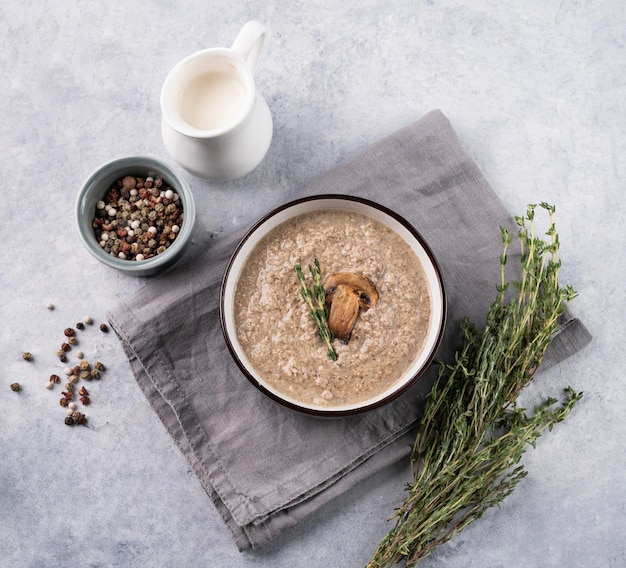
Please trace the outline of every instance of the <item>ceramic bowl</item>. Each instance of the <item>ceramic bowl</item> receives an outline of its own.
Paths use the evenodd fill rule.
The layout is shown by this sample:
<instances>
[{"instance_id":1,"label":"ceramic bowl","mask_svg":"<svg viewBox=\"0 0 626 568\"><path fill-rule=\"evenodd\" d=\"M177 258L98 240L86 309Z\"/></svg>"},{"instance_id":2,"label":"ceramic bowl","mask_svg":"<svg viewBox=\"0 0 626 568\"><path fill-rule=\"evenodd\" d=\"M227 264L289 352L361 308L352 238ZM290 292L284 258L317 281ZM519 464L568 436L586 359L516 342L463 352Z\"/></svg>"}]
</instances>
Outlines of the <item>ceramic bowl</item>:
<instances>
[{"instance_id":1,"label":"ceramic bowl","mask_svg":"<svg viewBox=\"0 0 626 568\"><path fill-rule=\"evenodd\" d=\"M432 251L417 230L398 214L374 202L359 198L340 195L322 195L305 198L288 203L272 211L258 220L241 241L229 261L223 278L221 292L221 318L222 330L229 349L235 361L252 384L270 398L289 408L317 416L344 416L364 412L389 403L412 386L431 364L443 336L447 312L445 290L440 270ZM278 225L300 215L326 209L340 209L364 214L388 226L405 240L421 261L426 274L431 298L431 318L423 349L403 374L391 387L370 399L357 403L338 406L318 406L297 400L277 390L260 376L248 359L238 339L234 316L234 299L237 282L249 256L259 241Z\"/></svg>"},{"instance_id":2,"label":"ceramic bowl","mask_svg":"<svg viewBox=\"0 0 626 568\"><path fill-rule=\"evenodd\" d=\"M155 158L143 156L132 156L117 159L102 165L86 180L79 192L76 203L75 214L79 236L88 251L103 264L132 275L141 276L151 275L169 266L179 258L191 236L194 227L196 211L192 192L185 179L167 164ZM114 182L127 175L142 177L160 177L177 192L180 198L184 215L184 221L176 238L164 253L141 261L123 259L110 255L98 243L92 224L96 208L96 203L103 198Z\"/></svg>"}]
</instances>

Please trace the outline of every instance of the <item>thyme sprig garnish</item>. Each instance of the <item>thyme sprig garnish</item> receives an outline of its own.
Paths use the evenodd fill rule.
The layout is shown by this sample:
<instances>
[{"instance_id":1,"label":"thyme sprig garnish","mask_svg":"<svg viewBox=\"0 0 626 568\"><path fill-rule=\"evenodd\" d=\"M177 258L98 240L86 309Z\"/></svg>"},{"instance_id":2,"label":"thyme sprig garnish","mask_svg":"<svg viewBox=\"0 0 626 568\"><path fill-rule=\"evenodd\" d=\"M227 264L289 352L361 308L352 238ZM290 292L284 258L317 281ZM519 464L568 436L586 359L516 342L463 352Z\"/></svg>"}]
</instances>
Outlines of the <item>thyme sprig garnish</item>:
<instances>
[{"instance_id":1,"label":"thyme sprig garnish","mask_svg":"<svg viewBox=\"0 0 626 568\"><path fill-rule=\"evenodd\" d=\"M312 291L308 286L300 264L296 264L294 268L301 285L300 294L309 307L309 313L316 324L319 337L323 340L328 348L328 356L333 361L337 361L337 354L332 344L333 338L333 334L328 325L328 311L325 300L326 294L322 283L320 263L316 257L313 265L309 265L309 270L311 274L313 282Z\"/></svg>"},{"instance_id":2,"label":"thyme sprig garnish","mask_svg":"<svg viewBox=\"0 0 626 568\"><path fill-rule=\"evenodd\" d=\"M528 472L519 463L528 445L534 446L539 436L567 417L582 395L567 387L561 404L556 406L558 399L550 397L529 413L517 404L520 391L529 383L543 359L546 349L559 328L558 318L577 294L572 288L559 286L559 241L553 221L554 206L540 203L549 215L548 240L535 236L535 205L529 205L525 217L516 217L521 253L521 280L513 282L514 291L510 290L504 274L508 248L513 239L506 229L501 229L504 251L500 259L502 278L497 287L497 295L487 314L485 328L480 333L467 319L463 325L463 345L456 353L454 363L440 366L439 376L428 396L411 455L412 481L406 485L406 499L393 516L395 526L380 543L368 567L387 567L404 560L409 567L429 555L436 546L445 542L511 493Z\"/></svg>"}]
</instances>

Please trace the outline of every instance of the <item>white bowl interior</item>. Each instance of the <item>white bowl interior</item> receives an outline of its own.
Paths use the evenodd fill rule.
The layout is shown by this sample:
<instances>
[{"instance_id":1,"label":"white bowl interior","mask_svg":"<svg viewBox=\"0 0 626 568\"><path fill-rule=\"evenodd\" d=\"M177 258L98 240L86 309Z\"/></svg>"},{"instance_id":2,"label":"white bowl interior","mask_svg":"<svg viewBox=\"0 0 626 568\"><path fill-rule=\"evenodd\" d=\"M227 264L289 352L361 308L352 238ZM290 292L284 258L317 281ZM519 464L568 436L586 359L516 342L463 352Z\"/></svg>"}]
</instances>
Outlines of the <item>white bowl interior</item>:
<instances>
[{"instance_id":1,"label":"white bowl interior","mask_svg":"<svg viewBox=\"0 0 626 568\"><path fill-rule=\"evenodd\" d=\"M224 324L233 350L250 375L265 389L277 397L294 406L320 413L347 413L366 407L375 406L401 389L418 374L431 359L439 342L445 317L445 302L443 285L437 268L428 252L412 231L403 222L383 210L364 202L347 198L327 197L297 202L282 209L261 221L259 225L247 236L233 258L224 282L223 295ZM324 407L305 403L275 389L258 374L248 359L238 340L234 316L234 297L239 275L249 256L260 240L270 231L282 223L294 217L316 211L336 209L364 214L388 226L404 239L415 253L422 264L427 278L431 301L431 316L428 330L422 349L411 365L396 383L373 398L353 404Z\"/></svg>"}]
</instances>

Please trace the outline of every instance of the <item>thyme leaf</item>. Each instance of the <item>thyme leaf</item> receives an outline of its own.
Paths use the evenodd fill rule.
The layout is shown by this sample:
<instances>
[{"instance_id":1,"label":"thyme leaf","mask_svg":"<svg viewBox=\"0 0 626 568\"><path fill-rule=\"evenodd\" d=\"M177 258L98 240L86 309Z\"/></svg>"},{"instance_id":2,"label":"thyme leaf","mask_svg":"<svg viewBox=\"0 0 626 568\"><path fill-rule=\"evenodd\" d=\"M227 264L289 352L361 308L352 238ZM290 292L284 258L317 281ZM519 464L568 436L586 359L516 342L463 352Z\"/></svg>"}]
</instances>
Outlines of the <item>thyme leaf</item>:
<instances>
[{"instance_id":1,"label":"thyme leaf","mask_svg":"<svg viewBox=\"0 0 626 568\"><path fill-rule=\"evenodd\" d=\"M300 264L296 264L294 268L301 286L300 292L303 299L309 307L309 314L316 324L319 337L324 341L328 349L328 356L333 361L337 361L337 355L332 343L334 337L332 332L328 326L328 312L325 300L325 292L321 277L321 270L319 261L315 257L314 264L308 266L313 282L313 288L309 289L303 272Z\"/></svg>"},{"instance_id":2,"label":"thyme leaf","mask_svg":"<svg viewBox=\"0 0 626 568\"><path fill-rule=\"evenodd\" d=\"M516 217L522 264L521 279L510 289L505 279L504 269L507 262L507 249L514 239L505 228L501 229L504 251L500 259L502 278L496 287L497 295L487 314L484 330L480 331L466 319L462 326L463 342L452 364L440 364L439 375L426 400L424 413L420 421L411 456L412 480L407 484L405 500L390 519L396 524L380 543L369 564L369 568L388 567L404 560L407 566L413 566L482 515L487 509L502 502L528 473L519 462L529 445L535 447L538 437L568 416L582 395L567 386L559 406L556 398L550 397L529 413L518 405L518 395L533 377L543 358L546 349L559 329L558 319L576 293L570 286L562 287L558 283L559 259L559 241L553 220L554 206L542 203L538 206L548 212L549 226L545 240L536 235L535 222L536 205L529 205L525 217Z\"/></svg>"}]
</instances>

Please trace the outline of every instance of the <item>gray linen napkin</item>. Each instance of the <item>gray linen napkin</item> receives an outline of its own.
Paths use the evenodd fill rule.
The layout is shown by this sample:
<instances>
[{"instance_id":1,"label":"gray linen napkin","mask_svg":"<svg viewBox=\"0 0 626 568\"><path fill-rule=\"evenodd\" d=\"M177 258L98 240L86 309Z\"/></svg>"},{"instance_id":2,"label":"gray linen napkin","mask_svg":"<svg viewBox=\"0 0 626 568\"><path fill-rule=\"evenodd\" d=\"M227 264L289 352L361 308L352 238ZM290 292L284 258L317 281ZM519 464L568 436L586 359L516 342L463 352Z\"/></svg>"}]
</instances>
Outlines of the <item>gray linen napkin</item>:
<instances>
[{"instance_id":1,"label":"gray linen napkin","mask_svg":"<svg viewBox=\"0 0 626 568\"><path fill-rule=\"evenodd\" d=\"M231 359L222 336L219 320L220 281L229 257L243 233L243 229L218 240L203 255L150 282L133 297L119 304L107 314L123 345L136 380L167 429L191 465L233 535L240 550L259 546L368 476L407 456L412 436L410 430L420 415L423 400L436 374L436 365L407 393L389 405L363 415L339 419L322 419L306 416L284 408L265 397L248 382ZM449 302L449 318L439 358L448 361L460 338L460 322L465 315L480 326L495 295L501 249L499 225L515 229L511 218L472 160L465 154L447 118L439 111L433 111L417 122L376 143L306 187L294 192L293 197L333 192L367 197L401 213L426 238L442 266ZM578 320L570 315L550 348L545 368L575 353L590 341L590 335Z\"/></svg>"}]
</instances>

